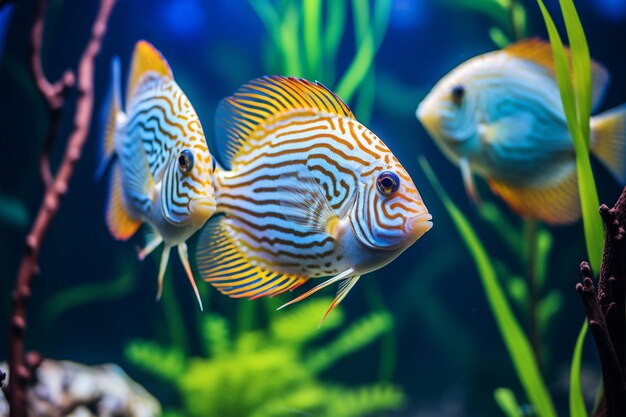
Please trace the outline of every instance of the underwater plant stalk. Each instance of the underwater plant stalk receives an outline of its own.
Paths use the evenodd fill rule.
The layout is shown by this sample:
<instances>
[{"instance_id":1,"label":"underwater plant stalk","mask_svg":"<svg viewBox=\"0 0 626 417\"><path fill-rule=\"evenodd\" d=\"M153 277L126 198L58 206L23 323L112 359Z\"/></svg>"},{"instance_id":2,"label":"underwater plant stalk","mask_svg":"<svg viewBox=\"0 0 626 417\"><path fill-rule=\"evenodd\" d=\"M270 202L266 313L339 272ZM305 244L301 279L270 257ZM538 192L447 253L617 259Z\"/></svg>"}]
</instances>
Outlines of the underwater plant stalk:
<instances>
[{"instance_id":1,"label":"underwater plant stalk","mask_svg":"<svg viewBox=\"0 0 626 417\"><path fill-rule=\"evenodd\" d=\"M521 384L538 417L556 417L556 410L542 376L530 343L515 316L503 289L498 280L495 269L486 250L468 220L452 201L435 175L426 158L421 156L418 160L430 183L445 207L460 235L467 247L476 265L488 302L505 345L508 351Z\"/></svg>"},{"instance_id":2,"label":"underwater plant stalk","mask_svg":"<svg viewBox=\"0 0 626 417\"><path fill-rule=\"evenodd\" d=\"M539 301L539 280L537 272L538 248L538 222L534 219L524 219L524 230L526 245L525 251L527 266L528 302L528 307L530 327L530 338L534 353L539 363L541 363L541 332L538 315Z\"/></svg>"},{"instance_id":3,"label":"underwater plant stalk","mask_svg":"<svg viewBox=\"0 0 626 417\"><path fill-rule=\"evenodd\" d=\"M581 380L581 368L582 354L584 342L588 329L587 323L585 322L582 327L580 332L577 338L570 370L570 386L569 399L570 417L587 417L587 414L584 401Z\"/></svg>"},{"instance_id":4,"label":"underwater plant stalk","mask_svg":"<svg viewBox=\"0 0 626 417\"><path fill-rule=\"evenodd\" d=\"M32 280L39 274L38 261L42 241L50 224L60 207L60 199L66 192L76 164L79 159L89 131L93 107L93 79L95 58L99 53L102 39L105 33L109 16L116 0L101 0L99 9L92 27L90 38L79 62L77 77L77 96L72 130L69 136L61 163L55 175L51 174L38 212L32 227L25 240L24 252L18 271L14 290L12 294L13 305L9 333L9 361L10 377L8 391L11 417L26 417L26 388L41 358L34 354L24 355L24 337L27 323L26 308L31 292ZM60 81L52 84L47 81L40 64L40 58L32 57L31 62L38 87L46 99L48 106L52 104L63 106L65 93L75 79L67 71ZM31 55L39 54L45 19L47 0L40 0L33 25L31 41ZM59 123L50 123L46 141L52 143L57 136ZM45 166L40 170L46 173Z\"/></svg>"}]
</instances>

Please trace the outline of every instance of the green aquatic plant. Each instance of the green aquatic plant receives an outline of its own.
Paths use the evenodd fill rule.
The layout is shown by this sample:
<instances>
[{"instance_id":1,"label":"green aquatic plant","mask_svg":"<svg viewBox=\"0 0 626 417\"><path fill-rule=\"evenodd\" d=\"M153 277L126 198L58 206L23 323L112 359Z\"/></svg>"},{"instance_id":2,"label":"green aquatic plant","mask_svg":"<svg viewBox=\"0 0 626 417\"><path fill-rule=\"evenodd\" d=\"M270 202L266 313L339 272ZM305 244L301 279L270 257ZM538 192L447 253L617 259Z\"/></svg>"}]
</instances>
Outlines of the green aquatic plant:
<instances>
[{"instance_id":1,"label":"green aquatic plant","mask_svg":"<svg viewBox=\"0 0 626 417\"><path fill-rule=\"evenodd\" d=\"M318 80L333 90L345 101L351 103L356 95L355 112L361 121L367 122L371 115L375 93L374 59L386 32L391 9L391 0L375 0L372 8L369 1L351 0L354 27L355 53L341 77L336 82L337 66L337 57L342 43L348 36L345 30L348 19L347 0L314 0L292 1L248 0L251 6L257 14L265 27L271 42L265 56L267 71L314 80Z\"/></svg>"},{"instance_id":2,"label":"green aquatic plant","mask_svg":"<svg viewBox=\"0 0 626 417\"><path fill-rule=\"evenodd\" d=\"M587 251L593 269L597 274L602 259L604 235L601 219L598 213L599 201L589 156L590 121L592 89L591 80L591 61L587 41L579 18L572 0L559 0L567 32L571 50L571 71L565 48L554 23L542 0L537 0L546 24L554 56L556 75L569 130L573 140L576 157L579 190Z\"/></svg>"},{"instance_id":3,"label":"green aquatic plant","mask_svg":"<svg viewBox=\"0 0 626 417\"><path fill-rule=\"evenodd\" d=\"M349 388L321 380L320 375L338 362L341 358L370 344L393 327L392 317L386 312L374 312L357 321L329 342L321 343L319 339L327 337L345 321L341 309L329 317L321 328L317 329L319 317L331 300L317 299L271 317L266 328L235 331L224 317L213 314L205 315L201 326L202 346L205 357L188 357L178 348L165 347L154 342L137 340L130 343L125 350L127 359L138 368L172 386L180 397L181 409L168 411L166 415L239 417L244 416L271 417L288 416L296 414L310 414L323 416L354 417L400 408L406 398L401 390L394 386L382 383Z\"/></svg>"}]
</instances>

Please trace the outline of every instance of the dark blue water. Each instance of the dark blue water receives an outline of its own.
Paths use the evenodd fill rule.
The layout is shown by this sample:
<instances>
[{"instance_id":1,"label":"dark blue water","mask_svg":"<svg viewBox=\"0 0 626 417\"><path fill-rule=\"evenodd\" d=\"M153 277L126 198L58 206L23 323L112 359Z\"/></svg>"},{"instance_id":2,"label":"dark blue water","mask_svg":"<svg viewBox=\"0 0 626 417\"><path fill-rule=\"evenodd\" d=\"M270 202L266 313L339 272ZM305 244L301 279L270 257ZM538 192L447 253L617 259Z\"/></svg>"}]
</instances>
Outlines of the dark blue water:
<instances>
[{"instance_id":1,"label":"dark blue water","mask_svg":"<svg viewBox=\"0 0 626 417\"><path fill-rule=\"evenodd\" d=\"M523 403L524 396L488 306L474 264L446 212L417 163L417 155L425 155L448 192L472 222L493 258L516 266L515 255L505 248L466 197L458 170L441 154L414 116L415 108L426 92L453 67L478 54L496 49L487 32L493 21L484 14L432 0L394 0L389 27L375 60L375 103L368 126L381 137L409 171L433 217L435 227L393 263L362 280L343 303L349 322L380 306L390 310L396 324L389 345L377 343L346 358L323 375L330 383L359 384L378 381L381 351L391 352L393 359L391 381L404 388L408 398L405 415L498 415L491 393L499 386L511 387ZM60 210L45 236L40 261L41 275L35 282L29 308L27 346L53 358L66 358L87 363L118 362L166 403L177 399L124 361L123 348L133 338L169 341L172 320L163 303L154 302L158 261L155 254L142 263L135 260L135 245L144 244L140 235L125 243L113 241L104 224L106 181L94 182L100 106L108 86L110 60L117 55L127 67L136 40L150 40L168 59L176 78L198 111L213 150L213 118L217 103L248 80L268 73L263 54L271 47L263 24L248 2L241 0L137 0L116 4L96 67L94 125ZM43 191L38 169L38 155L47 127L46 109L31 80L27 49L34 6L23 2L15 6L10 21L0 9L0 118L1 134L0 194L20 200L33 220ZM579 261L586 257L581 222L570 226L550 229L554 240L544 292L557 291L563 300L545 335L542 369L558 408L565 413L567 402L567 373L575 339L584 314L575 290ZM626 6L618 0L578 2L592 56L608 68L613 78L602 108L607 109L626 102L626 63L623 52L626 41ZM47 77L55 81L67 67L74 68L86 41L99 2L92 0L51 1L45 35L43 62ZM28 226L0 222L0 358L6 357L10 294ZM166 297L174 298L192 354L201 354L195 328L197 306L183 270L173 254ZM79 284L110 282L129 270L132 278L123 288L103 298L90 293L91 301L57 311L49 302ZM208 308L236 323L240 300L230 300L200 282L209 296ZM71 125L75 93L68 95L59 135L52 154L52 166L56 169ZM601 202L614 203L621 189L600 165L593 161ZM350 18L337 60L337 73L343 73L354 53L353 25ZM535 2L525 1L529 33L545 37L545 30ZM594 379L599 373L591 340L586 349L584 367ZM521 223L503 204L499 205L513 223ZM522 308L515 308L521 323L528 325ZM483 182L479 184L482 194L495 201ZM556 2L549 1L550 10L557 14Z\"/></svg>"}]
</instances>

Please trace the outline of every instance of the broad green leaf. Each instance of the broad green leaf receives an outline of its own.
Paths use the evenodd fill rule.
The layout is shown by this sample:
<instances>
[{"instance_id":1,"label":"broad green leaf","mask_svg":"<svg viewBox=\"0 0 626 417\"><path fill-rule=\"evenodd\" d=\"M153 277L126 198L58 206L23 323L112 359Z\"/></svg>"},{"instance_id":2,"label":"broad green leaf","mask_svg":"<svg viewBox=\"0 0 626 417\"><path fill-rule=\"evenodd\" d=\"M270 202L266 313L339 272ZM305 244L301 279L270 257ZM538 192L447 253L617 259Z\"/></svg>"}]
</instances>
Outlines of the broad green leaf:
<instances>
[{"instance_id":1,"label":"broad green leaf","mask_svg":"<svg viewBox=\"0 0 626 417\"><path fill-rule=\"evenodd\" d=\"M526 394L539 417L556 417L556 413L553 403L541 374L529 341L515 317L497 277L494 267L486 250L468 220L453 202L447 194L424 157L420 157L419 162L429 181L442 201L461 237L470 252L476 265L489 304L506 347L512 360L514 367Z\"/></svg>"},{"instance_id":2,"label":"broad green leaf","mask_svg":"<svg viewBox=\"0 0 626 417\"><path fill-rule=\"evenodd\" d=\"M569 395L570 417L587 417L587 413L584 402L580 377L581 371L581 361L584 342L588 327L587 322L585 321L578 336L573 355L570 373L570 391Z\"/></svg>"}]
</instances>

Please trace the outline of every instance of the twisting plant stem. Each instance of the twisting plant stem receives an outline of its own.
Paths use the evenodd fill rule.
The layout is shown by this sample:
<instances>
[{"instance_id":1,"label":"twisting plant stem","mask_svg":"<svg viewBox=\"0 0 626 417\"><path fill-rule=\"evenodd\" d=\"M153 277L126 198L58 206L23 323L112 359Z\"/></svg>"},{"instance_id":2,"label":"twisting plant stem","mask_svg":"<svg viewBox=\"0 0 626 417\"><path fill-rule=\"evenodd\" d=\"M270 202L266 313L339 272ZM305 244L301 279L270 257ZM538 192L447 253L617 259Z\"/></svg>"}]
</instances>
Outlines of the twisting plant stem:
<instances>
[{"instance_id":1,"label":"twisting plant stem","mask_svg":"<svg viewBox=\"0 0 626 417\"><path fill-rule=\"evenodd\" d=\"M10 324L9 347L9 362L10 378L8 388L11 417L26 417L26 387L33 379L35 369L41 360L38 356L24 354L24 335L26 327L26 308L31 289L33 278L38 275L38 259L43 238L50 223L59 209L60 199L67 191L68 185L88 134L93 108L93 78L95 58L100 49L102 37L105 33L109 15L116 0L101 0L99 11L92 27L91 36L79 62L77 82L78 93L72 131L69 136L63 158L55 177L51 174L47 158L47 153L58 133L58 121L67 89L74 84L74 76L67 70L61 80L51 84L46 79L42 69L40 56L47 0L40 0L39 7L32 30L31 45L31 64L37 87L46 100L52 118L40 162L40 167L46 186L43 200L32 227L26 238L23 256L19 267L14 290L12 294L13 307Z\"/></svg>"}]
</instances>

